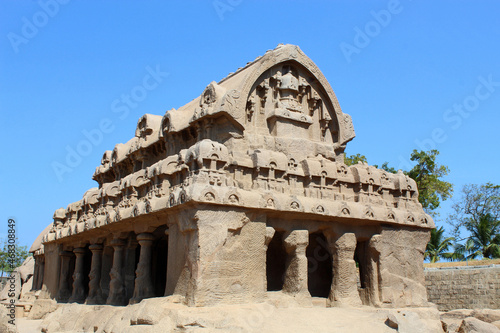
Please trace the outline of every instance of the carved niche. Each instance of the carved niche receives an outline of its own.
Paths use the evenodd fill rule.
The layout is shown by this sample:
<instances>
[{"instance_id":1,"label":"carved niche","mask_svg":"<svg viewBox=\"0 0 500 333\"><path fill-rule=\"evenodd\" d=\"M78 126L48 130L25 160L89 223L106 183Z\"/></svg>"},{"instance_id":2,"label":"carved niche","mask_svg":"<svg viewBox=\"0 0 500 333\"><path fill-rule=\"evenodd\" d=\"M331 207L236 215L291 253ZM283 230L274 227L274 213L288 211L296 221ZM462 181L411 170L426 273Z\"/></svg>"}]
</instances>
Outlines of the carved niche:
<instances>
[{"instance_id":1,"label":"carved niche","mask_svg":"<svg viewBox=\"0 0 500 333\"><path fill-rule=\"evenodd\" d=\"M297 65L289 63L282 63L265 72L257 81L247 99L246 108L247 123L252 124L254 128L268 128L270 134L274 136L310 139L332 143L337 141L338 125L333 123L329 112L333 112L333 107L327 105L324 98L325 94L324 90L319 84L315 78L304 69Z\"/></svg>"}]
</instances>

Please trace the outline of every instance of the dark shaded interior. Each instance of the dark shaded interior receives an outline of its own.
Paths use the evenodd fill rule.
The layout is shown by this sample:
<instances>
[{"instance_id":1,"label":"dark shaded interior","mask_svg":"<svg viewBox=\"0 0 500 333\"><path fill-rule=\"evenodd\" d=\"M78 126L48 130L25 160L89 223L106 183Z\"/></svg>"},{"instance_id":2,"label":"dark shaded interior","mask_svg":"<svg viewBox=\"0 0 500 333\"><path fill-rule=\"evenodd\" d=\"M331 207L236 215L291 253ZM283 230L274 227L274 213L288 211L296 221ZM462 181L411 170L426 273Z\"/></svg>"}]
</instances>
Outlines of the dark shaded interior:
<instances>
[{"instance_id":1,"label":"dark shaded interior","mask_svg":"<svg viewBox=\"0 0 500 333\"><path fill-rule=\"evenodd\" d=\"M287 253L283 243L283 239L284 231L276 231L268 247L266 255L266 265L267 287L267 291L278 291L283 289L284 279L286 268Z\"/></svg>"},{"instance_id":2,"label":"dark shaded interior","mask_svg":"<svg viewBox=\"0 0 500 333\"><path fill-rule=\"evenodd\" d=\"M306 250L306 255L308 259L308 289L312 297L328 297L331 289L333 273L332 270L332 256L331 256L326 238L322 232L316 232L309 235L309 244Z\"/></svg>"},{"instance_id":3,"label":"dark shaded interior","mask_svg":"<svg viewBox=\"0 0 500 333\"><path fill-rule=\"evenodd\" d=\"M160 297L164 296L165 290L166 280L166 276L168 253L168 236L163 233L163 236L155 241L153 245L152 258L152 270L153 284L155 297Z\"/></svg>"}]
</instances>

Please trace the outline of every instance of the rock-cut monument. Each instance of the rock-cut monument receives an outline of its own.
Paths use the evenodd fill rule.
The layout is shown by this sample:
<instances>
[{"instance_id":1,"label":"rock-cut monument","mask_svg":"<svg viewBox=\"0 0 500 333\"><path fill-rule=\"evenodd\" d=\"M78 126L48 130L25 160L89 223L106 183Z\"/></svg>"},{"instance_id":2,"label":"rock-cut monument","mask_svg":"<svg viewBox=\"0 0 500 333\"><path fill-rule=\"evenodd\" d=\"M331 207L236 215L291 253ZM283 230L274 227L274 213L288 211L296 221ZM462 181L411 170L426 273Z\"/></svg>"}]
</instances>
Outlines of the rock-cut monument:
<instances>
[{"instance_id":1,"label":"rock-cut monument","mask_svg":"<svg viewBox=\"0 0 500 333\"><path fill-rule=\"evenodd\" d=\"M93 176L98 186L87 191L81 200L55 211L52 221L31 247L36 262L33 288L40 291L40 296L63 302L121 305L139 302L145 298L175 295L189 306L203 306L264 301L270 291L284 293L306 303L314 297L324 297L330 306L367 305L378 307L428 306L423 269L424 251L434 224L419 203L416 182L401 172L393 174L362 163L348 167L344 162L345 145L355 136L351 117L343 112L330 85L319 69L296 45L279 45L218 82L211 82L200 96L178 109L172 109L161 115L146 114L139 118L134 138L105 152Z\"/></svg>"}]
</instances>

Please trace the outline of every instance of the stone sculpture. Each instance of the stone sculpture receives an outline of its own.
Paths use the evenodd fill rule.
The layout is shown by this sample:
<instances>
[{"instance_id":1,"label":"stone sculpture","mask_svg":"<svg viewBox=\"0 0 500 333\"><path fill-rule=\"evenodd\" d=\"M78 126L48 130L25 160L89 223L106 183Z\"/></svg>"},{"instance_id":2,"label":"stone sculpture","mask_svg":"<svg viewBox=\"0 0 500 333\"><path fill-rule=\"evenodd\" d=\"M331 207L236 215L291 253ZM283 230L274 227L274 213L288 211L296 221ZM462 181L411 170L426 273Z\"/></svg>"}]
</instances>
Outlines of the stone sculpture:
<instances>
[{"instance_id":1,"label":"stone sculpture","mask_svg":"<svg viewBox=\"0 0 500 333\"><path fill-rule=\"evenodd\" d=\"M422 261L433 222L419 204L416 183L402 173L392 174L365 164L347 166L344 162L344 147L355 136L350 116L342 112L332 88L318 68L296 45L279 45L217 83L211 82L199 97L177 110L169 110L162 116L147 114L140 118L133 139L103 154L102 162L93 175L98 187L88 190L81 200L55 211L54 221L32 248L36 262L33 289L42 289L42 295L63 302L122 305L139 302L145 298L179 294L189 306L207 306L222 303L244 303L264 300L267 291L281 291L306 302L313 296L326 298L331 306L362 305L385 307L427 306Z\"/></svg>"}]
</instances>

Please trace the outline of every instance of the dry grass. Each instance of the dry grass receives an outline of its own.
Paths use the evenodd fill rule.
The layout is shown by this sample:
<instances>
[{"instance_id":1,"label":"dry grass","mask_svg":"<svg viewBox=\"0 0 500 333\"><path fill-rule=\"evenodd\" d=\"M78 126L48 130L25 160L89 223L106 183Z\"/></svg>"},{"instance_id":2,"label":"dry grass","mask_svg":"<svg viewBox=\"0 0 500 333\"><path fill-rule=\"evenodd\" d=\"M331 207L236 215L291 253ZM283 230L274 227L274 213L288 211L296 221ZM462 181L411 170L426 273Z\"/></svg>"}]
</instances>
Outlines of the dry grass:
<instances>
[{"instance_id":1,"label":"dry grass","mask_svg":"<svg viewBox=\"0 0 500 333\"><path fill-rule=\"evenodd\" d=\"M494 264L499 265L500 263L500 259L487 259L485 260L471 260L466 263L465 261L457 262L444 262L428 263L424 263L424 267L427 268L433 268L452 267L467 266L465 265L471 266L475 266L490 265Z\"/></svg>"}]
</instances>

